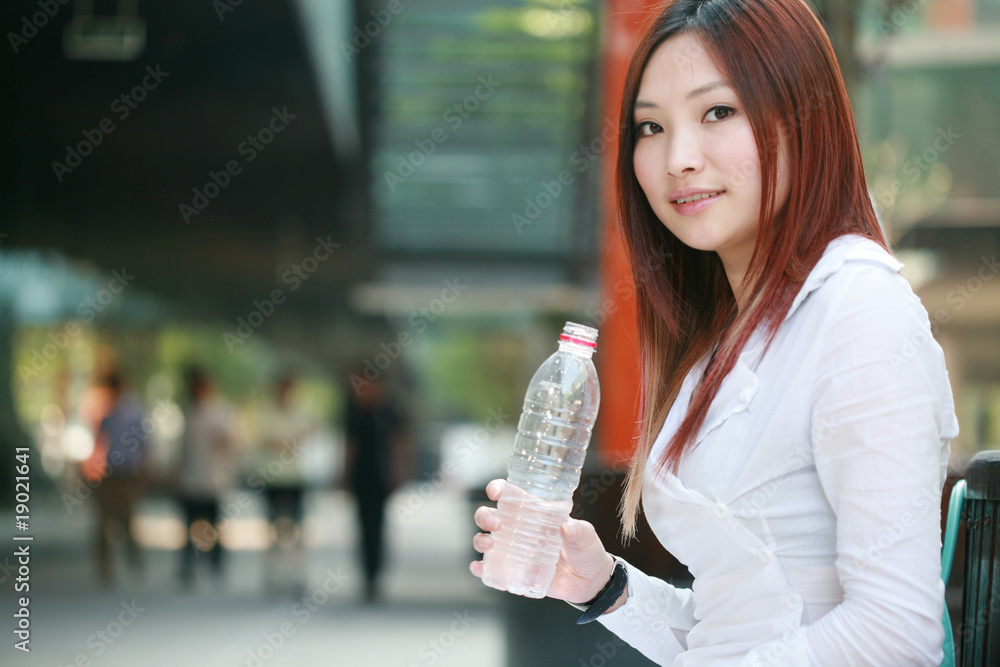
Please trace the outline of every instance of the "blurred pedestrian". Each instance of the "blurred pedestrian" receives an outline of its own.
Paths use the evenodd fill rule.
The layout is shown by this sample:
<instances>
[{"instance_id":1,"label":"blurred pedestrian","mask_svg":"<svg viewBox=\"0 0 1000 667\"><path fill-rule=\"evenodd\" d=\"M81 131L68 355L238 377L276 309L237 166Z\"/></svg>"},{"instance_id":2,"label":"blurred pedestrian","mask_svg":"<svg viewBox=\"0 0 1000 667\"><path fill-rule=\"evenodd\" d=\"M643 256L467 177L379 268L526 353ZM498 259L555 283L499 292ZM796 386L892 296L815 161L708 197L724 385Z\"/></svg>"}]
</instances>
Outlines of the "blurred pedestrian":
<instances>
[{"instance_id":1,"label":"blurred pedestrian","mask_svg":"<svg viewBox=\"0 0 1000 667\"><path fill-rule=\"evenodd\" d=\"M223 554L219 531L219 503L221 495L232 488L234 472L234 444L232 411L226 401L216 394L211 377L201 367L191 367L186 372L187 404L184 409L185 425L177 477L178 499L184 514L186 530L186 541L180 566L180 579L187 587L194 584L194 563L199 552L209 552L214 575L222 575Z\"/></svg>"},{"instance_id":2,"label":"blurred pedestrian","mask_svg":"<svg viewBox=\"0 0 1000 667\"><path fill-rule=\"evenodd\" d=\"M143 410L140 400L132 394L125 392L121 373L116 370L108 373L99 380L99 388L106 393L109 409L98 425L93 453L83 466L82 471L91 482L99 482L95 492L97 519L95 547L98 573L104 586L111 586L114 580L113 549L117 539L114 533L121 533L125 541L129 565L136 571L141 571L143 564L142 552L135 536L133 522L135 506L148 479L148 434L143 427Z\"/></svg>"},{"instance_id":3,"label":"blurred pedestrian","mask_svg":"<svg viewBox=\"0 0 1000 667\"><path fill-rule=\"evenodd\" d=\"M280 378L274 385L273 402L264 411L262 451L263 459L257 472L265 483L265 493L268 505L268 516L272 526L273 542L268 552L266 570L268 588L274 591L289 587L296 591L304 589L306 567L302 525L305 488L305 478L300 467L305 438L316 428L313 421L295 402L296 378L289 374Z\"/></svg>"},{"instance_id":4,"label":"blurred pedestrian","mask_svg":"<svg viewBox=\"0 0 1000 667\"><path fill-rule=\"evenodd\" d=\"M380 378L353 383L348 391L345 411L346 451L346 469L347 481L356 500L361 538L360 551L365 577L365 598L373 602L378 596L378 580L384 561L384 511L386 502L392 491L402 482L406 447L406 422L403 411L389 396ZM363 377L355 373L354 378Z\"/></svg>"}]
</instances>

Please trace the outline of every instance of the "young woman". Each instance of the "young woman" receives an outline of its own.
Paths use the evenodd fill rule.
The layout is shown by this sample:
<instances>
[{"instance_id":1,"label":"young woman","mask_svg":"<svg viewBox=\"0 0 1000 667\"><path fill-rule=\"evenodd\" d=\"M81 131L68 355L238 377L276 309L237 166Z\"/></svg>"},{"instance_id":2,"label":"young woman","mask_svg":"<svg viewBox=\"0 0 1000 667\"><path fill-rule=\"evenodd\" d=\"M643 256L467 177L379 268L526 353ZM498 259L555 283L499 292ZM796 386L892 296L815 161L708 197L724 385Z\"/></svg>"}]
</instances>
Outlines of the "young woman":
<instances>
[{"instance_id":1,"label":"young woman","mask_svg":"<svg viewBox=\"0 0 1000 667\"><path fill-rule=\"evenodd\" d=\"M608 554L590 524L572 519L563 526L564 548L548 596L589 606L589 613L660 665L938 665L942 659L943 585L940 578L940 500L951 440L959 431L942 353L932 337L926 312L898 271L869 199L849 101L825 29L802 0L672 0L659 9L632 60L622 102L617 202L636 285L642 372L641 428L622 503L624 533L633 536L640 502L657 537L695 576L692 590L677 589ZM495 510L479 508L475 521L486 532L499 528ZM479 553L493 548L491 536L483 532L473 539ZM497 479L486 488L492 500L502 496L504 482Z\"/></svg>"}]
</instances>

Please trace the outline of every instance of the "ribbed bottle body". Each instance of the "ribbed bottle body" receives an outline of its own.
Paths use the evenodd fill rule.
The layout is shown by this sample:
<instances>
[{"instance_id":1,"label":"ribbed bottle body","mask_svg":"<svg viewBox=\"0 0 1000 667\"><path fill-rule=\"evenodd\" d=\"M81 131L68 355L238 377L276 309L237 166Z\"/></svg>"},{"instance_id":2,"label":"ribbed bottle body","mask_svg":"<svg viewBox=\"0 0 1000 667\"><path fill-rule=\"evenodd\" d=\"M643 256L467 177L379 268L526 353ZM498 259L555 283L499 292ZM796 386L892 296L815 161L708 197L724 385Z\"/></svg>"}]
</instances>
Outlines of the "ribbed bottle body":
<instances>
[{"instance_id":1,"label":"ribbed bottle body","mask_svg":"<svg viewBox=\"0 0 1000 667\"><path fill-rule=\"evenodd\" d=\"M529 384L508 469L507 486L497 508L501 527L493 533L494 547L485 553L483 580L489 586L529 597L543 598L554 575L562 544L560 527L567 519L572 508L572 496L578 484L600 401L600 392L596 370L590 357L594 349L572 338L567 343L565 331L558 351L542 364ZM573 325L590 333L596 341L596 330Z\"/></svg>"}]
</instances>

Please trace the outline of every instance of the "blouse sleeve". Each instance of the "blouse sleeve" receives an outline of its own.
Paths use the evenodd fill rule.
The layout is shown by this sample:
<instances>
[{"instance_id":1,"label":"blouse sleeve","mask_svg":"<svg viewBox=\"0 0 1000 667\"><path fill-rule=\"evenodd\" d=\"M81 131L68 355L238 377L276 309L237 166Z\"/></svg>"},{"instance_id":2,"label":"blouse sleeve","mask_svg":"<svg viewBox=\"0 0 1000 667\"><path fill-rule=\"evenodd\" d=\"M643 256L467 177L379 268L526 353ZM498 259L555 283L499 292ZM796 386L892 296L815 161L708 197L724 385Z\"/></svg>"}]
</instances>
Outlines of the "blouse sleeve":
<instances>
[{"instance_id":1,"label":"blouse sleeve","mask_svg":"<svg viewBox=\"0 0 1000 667\"><path fill-rule=\"evenodd\" d=\"M861 665L938 665L942 660L944 591L940 567L940 500L949 439L958 434L951 394L940 346L934 341L925 310L902 278L883 266L866 264L830 279L837 283L821 339L817 341L819 357L812 402L811 440L818 477L836 518L837 571L844 593L844 601L806 629L806 650L811 664L824 666Z\"/></svg>"},{"instance_id":2,"label":"blouse sleeve","mask_svg":"<svg viewBox=\"0 0 1000 667\"><path fill-rule=\"evenodd\" d=\"M599 617L599 622L657 664L670 665L674 657L687 649L686 639L687 633L695 624L694 611L695 606L694 593L689 589L677 588L665 581L648 575L625 561L628 573L628 601L616 610Z\"/></svg>"}]
</instances>

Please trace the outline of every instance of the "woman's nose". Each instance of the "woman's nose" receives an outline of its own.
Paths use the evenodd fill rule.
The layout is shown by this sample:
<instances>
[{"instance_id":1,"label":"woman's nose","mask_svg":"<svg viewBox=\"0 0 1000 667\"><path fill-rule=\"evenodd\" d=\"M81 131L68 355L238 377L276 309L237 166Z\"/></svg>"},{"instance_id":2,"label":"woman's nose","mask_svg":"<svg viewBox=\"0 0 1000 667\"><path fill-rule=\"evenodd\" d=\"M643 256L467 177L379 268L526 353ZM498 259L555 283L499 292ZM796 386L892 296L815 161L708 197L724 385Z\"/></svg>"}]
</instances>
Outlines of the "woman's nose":
<instances>
[{"instance_id":1,"label":"woman's nose","mask_svg":"<svg viewBox=\"0 0 1000 667\"><path fill-rule=\"evenodd\" d=\"M672 176L677 177L686 176L700 171L704 165L704 159L699 139L695 130L681 128L674 131L667 145L667 157L666 164L668 173Z\"/></svg>"}]
</instances>

